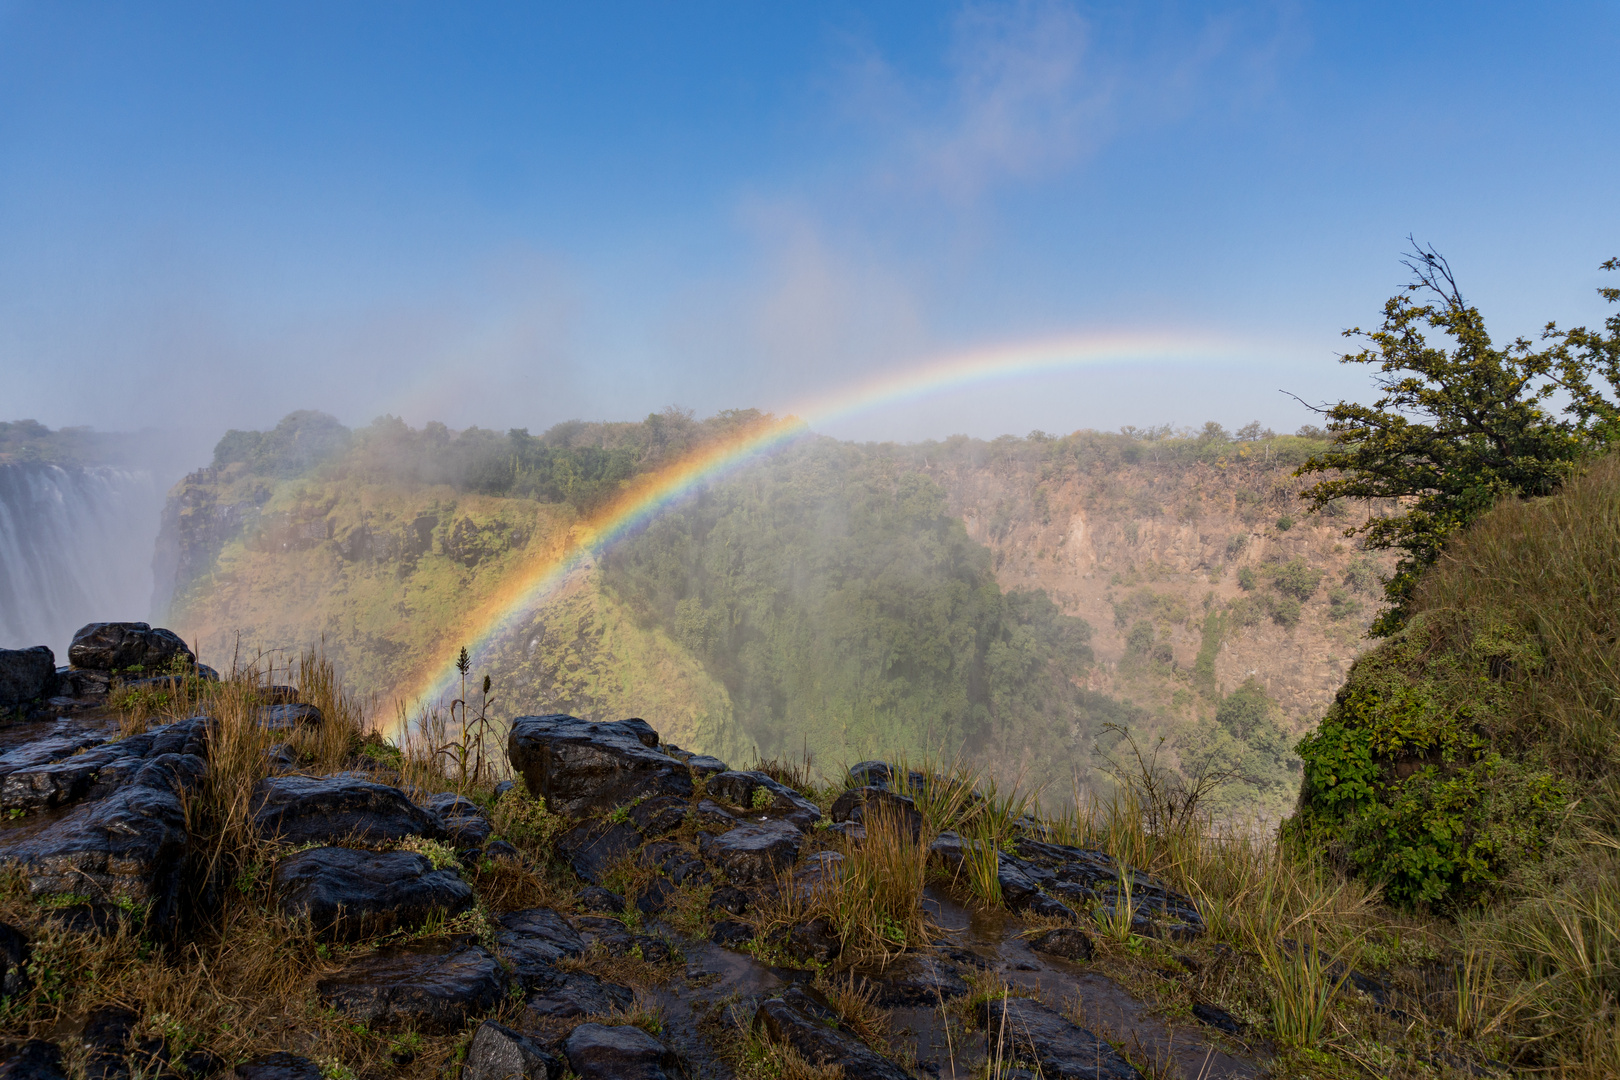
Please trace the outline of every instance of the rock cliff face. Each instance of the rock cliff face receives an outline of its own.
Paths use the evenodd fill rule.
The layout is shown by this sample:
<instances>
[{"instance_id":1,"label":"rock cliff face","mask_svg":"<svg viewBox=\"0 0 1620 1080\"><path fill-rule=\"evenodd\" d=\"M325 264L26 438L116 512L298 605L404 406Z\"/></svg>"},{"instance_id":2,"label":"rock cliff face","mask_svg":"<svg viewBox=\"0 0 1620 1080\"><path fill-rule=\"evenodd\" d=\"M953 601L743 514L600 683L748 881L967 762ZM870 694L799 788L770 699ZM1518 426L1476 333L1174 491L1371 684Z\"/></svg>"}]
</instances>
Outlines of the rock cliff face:
<instances>
[{"instance_id":1,"label":"rock cliff face","mask_svg":"<svg viewBox=\"0 0 1620 1080\"><path fill-rule=\"evenodd\" d=\"M1201 652L1215 691L1226 693L1253 676L1278 703L1293 731L1300 732L1320 719L1354 658L1369 645L1365 633L1381 594L1380 578L1394 560L1365 552L1342 534L1358 518L1303 516L1298 494L1304 485L1287 466L1239 463L1226 466L1129 464L1102 472L1053 470L1006 459L969 465L931 465L927 471L944 487L972 537L994 550L997 577L1004 588L1042 588L1065 613L1084 617L1094 628L1091 645L1100 661L1091 687L1174 710L1193 706ZM1141 649L1142 624L1152 625L1151 650ZM1276 578L1285 567L1298 572L1279 589Z\"/></svg>"}]
</instances>

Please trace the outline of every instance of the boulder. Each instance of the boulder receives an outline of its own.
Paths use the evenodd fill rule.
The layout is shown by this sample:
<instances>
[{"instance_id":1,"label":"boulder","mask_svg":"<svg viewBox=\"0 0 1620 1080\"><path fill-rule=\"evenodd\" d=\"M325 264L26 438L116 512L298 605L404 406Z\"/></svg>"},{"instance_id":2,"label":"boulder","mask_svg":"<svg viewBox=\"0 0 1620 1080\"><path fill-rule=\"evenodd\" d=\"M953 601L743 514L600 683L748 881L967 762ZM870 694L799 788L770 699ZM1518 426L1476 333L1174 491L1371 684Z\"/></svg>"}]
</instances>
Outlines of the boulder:
<instances>
[{"instance_id":1,"label":"boulder","mask_svg":"<svg viewBox=\"0 0 1620 1080\"><path fill-rule=\"evenodd\" d=\"M445 1034L460 1029L471 1016L494 1010L502 1000L508 977L494 956L476 945L456 948L387 948L352 962L338 972L319 980L316 989L321 1003L381 1031L406 1029Z\"/></svg>"},{"instance_id":2,"label":"boulder","mask_svg":"<svg viewBox=\"0 0 1620 1080\"><path fill-rule=\"evenodd\" d=\"M894 1062L875 1052L839 1024L835 1015L813 1000L802 988L794 987L781 996L761 1002L755 1014L754 1029L772 1042L790 1046L811 1065L842 1068L845 1080L910 1080L910 1075Z\"/></svg>"},{"instance_id":3,"label":"boulder","mask_svg":"<svg viewBox=\"0 0 1620 1080\"><path fill-rule=\"evenodd\" d=\"M544 798L551 811L576 819L613 810L642 797L665 795L688 800L694 792L690 772L682 761L656 750L659 736L642 720L596 723L564 715L522 716L513 720L508 741L508 757L533 796Z\"/></svg>"},{"instance_id":4,"label":"boulder","mask_svg":"<svg viewBox=\"0 0 1620 1080\"><path fill-rule=\"evenodd\" d=\"M712 833L722 833L738 825L740 820L713 800L705 798L700 800L694 814L697 825L702 829Z\"/></svg>"},{"instance_id":5,"label":"boulder","mask_svg":"<svg viewBox=\"0 0 1620 1080\"><path fill-rule=\"evenodd\" d=\"M143 911L148 927L166 933L178 913L181 876L190 842L184 801L200 786L207 767L201 756L171 752L126 759L121 774L129 777L105 796L83 802L67 810L35 814L0 826L0 865L11 865L20 872L33 896L75 893L94 905Z\"/></svg>"},{"instance_id":6,"label":"boulder","mask_svg":"<svg viewBox=\"0 0 1620 1080\"><path fill-rule=\"evenodd\" d=\"M830 921L822 916L780 928L769 936L771 943L780 945L796 958L825 965L837 959L841 952L842 944L836 929Z\"/></svg>"},{"instance_id":7,"label":"boulder","mask_svg":"<svg viewBox=\"0 0 1620 1080\"><path fill-rule=\"evenodd\" d=\"M239 1080L322 1080L323 1075L320 1066L309 1059L283 1051L272 1052L239 1064L235 1067L234 1076Z\"/></svg>"},{"instance_id":8,"label":"boulder","mask_svg":"<svg viewBox=\"0 0 1620 1080\"><path fill-rule=\"evenodd\" d=\"M161 726L116 742L108 742L105 735L87 733L69 737L39 740L0 757L0 809L34 810L55 808L106 797L117 790L149 761L170 754L195 759L187 768L200 767L207 752L209 718L198 717Z\"/></svg>"},{"instance_id":9,"label":"boulder","mask_svg":"<svg viewBox=\"0 0 1620 1080\"><path fill-rule=\"evenodd\" d=\"M589 974L576 972L565 975L553 986L527 1000L525 1010L525 1026L534 1027L548 1020L562 1020L591 1015L604 1016L629 1007L634 1001L634 994L629 988L612 983L606 983Z\"/></svg>"},{"instance_id":10,"label":"boulder","mask_svg":"<svg viewBox=\"0 0 1620 1080\"><path fill-rule=\"evenodd\" d=\"M629 855L642 844L643 836L631 825L601 820L578 826L559 836L555 847L582 880L592 884L599 884L615 864Z\"/></svg>"},{"instance_id":11,"label":"boulder","mask_svg":"<svg viewBox=\"0 0 1620 1080\"><path fill-rule=\"evenodd\" d=\"M19 1046L0 1051L0 1080L67 1080L59 1048L46 1040L34 1039L26 1042Z\"/></svg>"},{"instance_id":12,"label":"boulder","mask_svg":"<svg viewBox=\"0 0 1620 1080\"><path fill-rule=\"evenodd\" d=\"M75 699L95 697L108 694L112 685L112 676L106 672L68 667L57 667L55 694Z\"/></svg>"},{"instance_id":13,"label":"boulder","mask_svg":"<svg viewBox=\"0 0 1620 1080\"><path fill-rule=\"evenodd\" d=\"M764 809L787 817L805 827L822 817L818 806L798 792L778 782L765 773L757 771L729 771L710 776L707 781L706 791L737 807L752 809ZM765 796L757 796L763 789Z\"/></svg>"},{"instance_id":14,"label":"boulder","mask_svg":"<svg viewBox=\"0 0 1620 1080\"><path fill-rule=\"evenodd\" d=\"M68 652L69 663L75 667L106 672L119 671L137 667L150 672L167 670L176 657L182 657L188 666L195 664L195 656L179 636L164 628L153 628L145 622L106 622L88 624L75 633Z\"/></svg>"},{"instance_id":15,"label":"boulder","mask_svg":"<svg viewBox=\"0 0 1620 1080\"><path fill-rule=\"evenodd\" d=\"M674 1056L665 1045L641 1029L631 1025L607 1026L588 1022L575 1028L564 1043L563 1051L573 1072L583 1080L665 1080L676 1075Z\"/></svg>"},{"instance_id":16,"label":"boulder","mask_svg":"<svg viewBox=\"0 0 1620 1080\"><path fill-rule=\"evenodd\" d=\"M978 1006L978 1018L987 1026L989 1045L1008 1047L1008 1056L1021 1065L1036 1066L1045 1078L1076 1080L1142 1080L1141 1074L1108 1043L1037 1001L1026 998L994 998Z\"/></svg>"},{"instance_id":17,"label":"boulder","mask_svg":"<svg viewBox=\"0 0 1620 1080\"><path fill-rule=\"evenodd\" d=\"M560 1080L566 1070L562 1061L525 1036L493 1021L486 1020L476 1030L462 1066L459 1080Z\"/></svg>"},{"instance_id":18,"label":"boulder","mask_svg":"<svg viewBox=\"0 0 1620 1080\"><path fill-rule=\"evenodd\" d=\"M737 920L723 920L718 922L711 928L710 941L727 948L738 949L754 939L755 931L751 925Z\"/></svg>"},{"instance_id":19,"label":"boulder","mask_svg":"<svg viewBox=\"0 0 1620 1080\"><path fill-rule=\"evenodd\" d=\"M426 802L426 809L440 818L448 840L454 848L482 848L494 831L487 818L474 802L462 796L449 792L432 795Z\"/></svg>"},{"instance_id":20,"label":"boulder","mask_svg":"<svg viewBox=\"0 0 1620 1080\"><path fill-rule=\"evenodd\" d=\"M574 929L556 911L546 908L533 908L506 914L499 919L500 930L495 933L495 945L498 953L510 966L514 976L527 992L551 985L561 976L554 965L563 957L577 956L584 951L584 943Z\"/></svg>"},{"instance_id":21,"label":"boulder","mask_svg":"<svg viewBox=\"0 0 1620 1080\"><path fill-rule=\"evenodd\" d=\"M724 911L732 915L743 915L750 905L750 898L746 892L734 886L726 885L714 889L711 894L708 906L709 911Z\"/></svg>"},{"instance_id":22,"label":"boulder","mask_svg":"<svg viewBox=\"0 0 1620 1080\"><path fill-rule=\"evenodd\" d=\"M713 756L699 754L686 758L686 764L694 779L700 780L718 773L729 771L726 763Z\"/></svg>"},{"instance_id":23,"label":"boulder","mask_svg":"<svg viewBox=\"0 0 1620 1080\"><path fill-rule=\"evenodd\" d=\"M919 840L925 825L924 815L917 810L913 799L881 788L867 786L848 789L840 795L831 808L830 815L834 822L853 822L869 827L868 816L876 815L901 824L914 841Z\"/></svg>"},{"instance_id":24,"label":"boulder","mask_svg":"<svg viewBox=\"0 0 1620 1080\"><path fill-rule=\"evenodd\" d=\"M265 839L277 839L290 844L358 842L376 844L393 843L413 835L439 839L445 831L439 817L414 805L399 789L350 776L311 777L294 775L269 777L256 783L250 810L255 830Z\"/></svg>"},{"instance_id":25,"label":"boulder","mask_svg":"<svg viewBox=\"0 0 1620 1080\"><path fill-rule=\"evenodd\" d=\"M1043 932L1030 939L1029 944L1033 950L1076 962L1091 961L1093 954L1093 945L1089 936L1082 930L1077 927L1064 927Z\"/></svg>"},{"instance_id":26,"label":"boulder","mask_svg":"<svg viewBox=\"0 0 1620 1080\"><path fill-rule=\"evenodd\" d=\"M966 843L957 833L950 831L942 831L929 845L929 861L941 867L954 878L958 875L967 851Z\"/></svg>"},{"instance_id":27,"label":"boulder","mask_svg":"<svg viewBox=\"0 0 1620 1080\"><path fill-rule=\"evenodd\" d=\"M0 997L19 998L29 990L31 981L27 968L30 952L29 943L21 932L7 924L0 922Z\"/></svg>"},{"instance_id":28,"label":"boulder","mask_svg":"<svg viewBox=\"0 0 1620 1080\"><path fill-rule=\"evenodd\" d=\"M409 851L375 852L325 846L301 852L279 861L272 875L271 890L279 909L289 917L306 918L324 940L355 941L401 929L415 929L435 916L453 916L474 906L473 890L451 870L434 870L426 857Z\"/></svg>"},{"instance_id":29,"label":"boulder","mask_svg":"<svg viewBox=\"0 0 1620 1080\"><path fill-rule=\"evenodd\" d=\"M301 728L319 729L324 724L324 716L321 710L314 705L298 703L285 703L266 706L260 710L260 724L270 731L281 733L291 732Z\"/></svg>"},{"instance_id":30,"label":"boulder","mask_svg":"<svg viewBox=\"0 0 1620 1080\"><path fill-rule=\"evenodd\" d=\"M1053 881L1052 874L1022 859L1001 851L998 855L998 878L1003 900L1009 910L1045 917L1073 920L1077 917L1071 908L1041 891L1041 883Z\"/></svg>"},{"instance_id":31,"label":"boulder","mask_svg":"<svg viewBox=\"0 0 1620 1080\"><path fill-rule=\"evenodd\" d=\"M783 872L798 859L803 834L793 825L785 821L765 821L756 823L743 823L717 837L709 837L703 849L704 858L724 872L731 881L738 884L750 884L770 881Z\"/></svg>"},{"instance_id":32,"label":"boulder","mask_svg":"<svg viewBox=\"0 0 1620 1080\"><path fill-rule=\"evenodd\" d=\"M47 646L36 646L24 649L0 649L0 708L5 708L52 695L55 691L57 682L54 653Z\"/></svg>"}]
</instances>

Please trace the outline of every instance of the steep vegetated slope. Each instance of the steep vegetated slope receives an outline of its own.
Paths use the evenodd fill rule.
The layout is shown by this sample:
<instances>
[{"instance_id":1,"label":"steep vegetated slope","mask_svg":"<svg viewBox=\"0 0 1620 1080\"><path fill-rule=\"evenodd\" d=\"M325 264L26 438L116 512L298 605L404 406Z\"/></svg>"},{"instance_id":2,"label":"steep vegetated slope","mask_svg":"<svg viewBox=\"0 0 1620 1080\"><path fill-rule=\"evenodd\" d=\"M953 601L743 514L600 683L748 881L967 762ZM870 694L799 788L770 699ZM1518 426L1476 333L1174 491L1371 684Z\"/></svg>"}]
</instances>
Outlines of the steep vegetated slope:
<instances>
[{"instance_id":1,"label":"steep vegetated slope","mask_svg":"<svg viewBox=\"0 0 1620 1080\"><path fill-rule=\"evenodd\" d=\"M1340 522L1295 521L1290 463L1321 442L1307 437L1234 439L1212 428L1197 437L1160 432L897 446L806 440L708 488L571 580L558 599L495 647L492 672L501 714L563 710L587 716L660 715L673 742L722 755L807 754L829 767L881 751L969 755L1064 799L1095 781L1125 729L1147 747L1164 734L1163 764L1241 774L1214 808L1281 817L1298 787L1298 763L1289 750L1310 713L1320 710L1358 649L1379 567L1341 541ZM319 414L293 414L273 432L228 434L211 465L173 492L159 549L160 590L173 592L170 622L218 656L237 638L296 646L321 638L355 688L379 696L460 643L445 639L518 568L558 549L578 520L618 485L754 418L741 412L701 422L672 411L636 424L567 424L541 435L408 428L389 419L352 434Z\"/></svg>"}]
</instances>

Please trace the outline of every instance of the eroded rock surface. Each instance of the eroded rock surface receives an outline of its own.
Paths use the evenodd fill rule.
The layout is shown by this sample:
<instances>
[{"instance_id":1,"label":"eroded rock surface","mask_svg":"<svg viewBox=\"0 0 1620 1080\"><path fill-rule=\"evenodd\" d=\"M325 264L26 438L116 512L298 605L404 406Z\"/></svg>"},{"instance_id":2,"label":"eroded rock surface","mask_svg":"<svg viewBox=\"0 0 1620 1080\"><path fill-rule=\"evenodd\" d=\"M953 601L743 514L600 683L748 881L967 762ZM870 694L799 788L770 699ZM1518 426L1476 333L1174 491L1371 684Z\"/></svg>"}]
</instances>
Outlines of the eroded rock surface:
<instances>
[{"instance_id":1,"label":"eroded rock surface","mask_svg":"<svg viewBox=\"0 0 1620 1080\"><path fill-rule=\"evenodd\" d=\"M1042 1076L1067 1080L1141 1080L1141 1074L1110 1045L1041 1003L1032 999L1008 997L985 1002L979 1009L979 1020L988 1027L988 1044L1009 1046L1011 1057L1020 1064L1038 1067Z\"/></svg>"},{"instance_id":2,"label":"eroded rock surface","mask_svg":"<svg viewBox=\"0 0 1620 1080\"><path fill-rule=\"evenodd\" d=\"M168 629L154 628L143 622L104 622L87 624L75 633L68 652L69 663L75 667L106 672L137 668L147 671L158 671L168 668L176 657L182 657L188 665L195 663L195 656L180 637Z\"/></svg>"},{"instance_id":3,"label":"eroded rock surface","mask_svg":"<svg viewBox=\"0 0 1620 1080\"><path fill-rule=\"evenodd\" d=\"M434 870L427 857L408 851L379 852L333 847L306 850L279 861L272 876L271 891L281 911L290 917L307 918L318 935L327 940L356 941L401 929L415 929L436 915L453 916L473 907L473 890L452 870Z\"/></svg>"},{"instance_id":4,"label":"eroded rock surface","mask_svg":"<svg viewBox=\"0 0 1620 1080\"><path fill-rule=\"evenodd\" d=\"M277 839L290 844L352 842L378 844L392 843L414 835L438 839L445 829L438 816L413 804L399 789L350 776L311 777L294 775L269 777L255 785L252 815L255 830L265 839Z\"/></svg>"},{"instance_id":5,"label":"eroded rock surface","mask_svg":"<svg viewBox=\"0 0 1620 1080\"><path fill-rule=\"evenodd\" d=\"M508 741L508 756L533 796L543 797L552 811L575 819L607 812L640 798L666 794L686 800L693 793L692 777L685 763L656 749L659 736L642 720L596 723L560 714L514 718Z\"/></svg>"},{"instance_id":6,"label":"eroded rock surface","mask_svg":"<svg viewBox=\"0 0 1620 1080\"><path fill-rule=\"evenodd\" d=\"M724 872L731 881L741 884L752 884L771 881L794 863L798 857L803 838L798 828L786 821L745 822L718 836L710 836L702 842L702 852L705 858Z\"/></svg>"},{"instance_id":7,"label":"eroded rock surface","mask_svg":"<svg viewBox=\"0 0 1620 1080\"><path fill-rule=\"evenodd\" d=\"M564 1053L572 1070L583 1080L664 1080L674 1075L675 1058L664 1044L641 1029L630 1025L609 1026L588 1022L575 1028L564 1044Z\"/></svg>"},{"instance_id":8,"label":"eroded rock surface","mask_svg":"<svg viewBox=\"0 0 1620 1080\"><path fill-rule=\"evenodd\" d=\"M506 973L493 955L478 946L451 949L389 948L351 962L342 970L317 982L317 994L323 1004L380 1030L414 1029L438 1034L457 1030L472 1016L492 1011L499 1005L506 986Z\"/></svg>"},{"instance_id":9,"label":"eroded rock surface","mask_svg":"<svg viewBox=\"0 0 1620 1080\"><path fill-rule=\"evenodd\" d=\"M523 1034L487 1019L475 1032L462 1067L461 1080L560 1080L566 1070L562 1061Z\"/></svg>"},{"instance_id":10,"label":"eroded rock surface","mask_svg":"<svg viewBox=\"0 0 1620 1080\"><path fill-rule=\"evenodd\" d=\"M770 1041L790 1046L812 1065L841 1067L847 1080L910 1080L910 1075L894 1062L874 1051L841 1027L837 1015L796 986L781 996L761 1002L755 1015L754 1028Z\"/></svg>"},{"instance_id":11,"label":"eroded rock surface","mask_svg":"<svg viewBox=\"0 0 1620 1080\"><path fill-rule=\"evenodd\" d=\"M22 649L0 649L0 708L10 707L51 695L55 690L57 681L54 652L45 645Z\"/></svg>"}]
</instances>

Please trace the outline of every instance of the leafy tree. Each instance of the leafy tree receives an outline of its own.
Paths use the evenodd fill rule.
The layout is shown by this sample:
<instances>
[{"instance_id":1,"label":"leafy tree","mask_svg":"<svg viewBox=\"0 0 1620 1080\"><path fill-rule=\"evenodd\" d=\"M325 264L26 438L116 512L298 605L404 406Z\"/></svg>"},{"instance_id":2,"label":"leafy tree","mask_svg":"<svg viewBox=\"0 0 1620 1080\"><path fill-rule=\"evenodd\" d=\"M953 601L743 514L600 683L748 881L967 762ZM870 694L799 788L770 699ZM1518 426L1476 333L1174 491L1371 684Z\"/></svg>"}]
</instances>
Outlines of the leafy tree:
<instances>
[{"instance_id":1,"label":"leafy tree","mask_svg":"<svg viewBox=\"0 0 1620 1080\"><path fill-rule=\"evenodd\" d=\"M1403 513L1375 517L1345 534L1360 533L1367 548L1399 550L1403 554L1385 588L1390 607L1373 623L1372 634L1386 637L1405 623L1409 601L1421 571L1435 562L1448 538L1510 494L1525 497L1550 495L1591 447L1620 430L1620 413L1591 383L1595 372L1620 389L1620 319L1610 319L1608 338L1580 329L1563 332L1548 324L1539 349L1522 336L1503 348L1493 342L1480 311L1464 301L1448 262L1432 248L1416 247L1405 263L1415 276L1404 292L1386 302L1382 327L1369 333L1357 328L1345 332L1369 343L1362 351L1342 357L1342 362L1377 365L1380 397L1370 405L1342 401L1321 411L1336 442L1301 465L1296 475L1327 475L1302 493L1314 512L1344 498L1405 500ZM1573 400L1562 418L1554 412L1550 400L1562 390ZM1449 344L1431 345L1424 331L1439 331ZM1603 290L1609 300L1620 298L1620 290Z\"/></svg>"}]
</instances>

